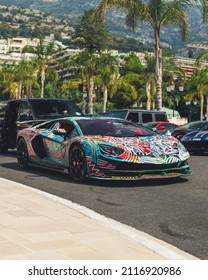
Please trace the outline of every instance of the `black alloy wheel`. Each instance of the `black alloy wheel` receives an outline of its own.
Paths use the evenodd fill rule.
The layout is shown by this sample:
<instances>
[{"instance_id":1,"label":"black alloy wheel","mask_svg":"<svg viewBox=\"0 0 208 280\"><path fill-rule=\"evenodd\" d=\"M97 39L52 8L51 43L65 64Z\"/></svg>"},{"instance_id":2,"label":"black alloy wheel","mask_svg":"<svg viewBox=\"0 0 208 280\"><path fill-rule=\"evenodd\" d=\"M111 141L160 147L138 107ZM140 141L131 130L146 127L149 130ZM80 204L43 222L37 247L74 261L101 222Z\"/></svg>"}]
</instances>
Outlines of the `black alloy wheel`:
<instances>
[{"instance_id":1,"label":"black alloy wheel","mask_svg":"<svg viewBox=\"0 0 208 280\"><path fill-rule=\"evenodd\" d=\"M28 155L27 146L25 140L22 138L18 141L17 146L17 160L20 167L24 169L28 167Z\"/></svg>"},{"instance_id":2,"label":"black alloy wheel","mask_svg":"<svg viewBox=\"0 0 208 280\"><path fill-rule=\"evenodd\" d=\"M73 180L77 181L78 182L84 181L86 177L86 158L83 150L81 146L77 144L73 146L69 153L69 173Z\"/></svg>"}]
</instances>

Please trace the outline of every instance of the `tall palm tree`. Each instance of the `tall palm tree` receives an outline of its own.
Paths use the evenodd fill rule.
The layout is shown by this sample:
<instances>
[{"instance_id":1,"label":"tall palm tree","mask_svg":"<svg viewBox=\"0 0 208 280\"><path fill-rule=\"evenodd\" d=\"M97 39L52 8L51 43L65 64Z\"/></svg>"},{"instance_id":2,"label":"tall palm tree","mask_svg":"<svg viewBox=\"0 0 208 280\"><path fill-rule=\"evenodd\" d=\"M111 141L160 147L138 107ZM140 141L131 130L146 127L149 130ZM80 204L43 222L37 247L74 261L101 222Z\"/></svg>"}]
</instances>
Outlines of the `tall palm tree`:
<instances>
[{"instance_id":1,"label":"tall palm tree","mask_svg":"<svg viewBox=\"0 0 208 280\"><path fill-rule=\"evenodd\" d=\"M106 112L107 106L108 96L108 92L110 85L111 87L115 78L118 74L118 62L116 58L108 54L101 54L100 57L98 67L97 75L98 81L103 91L103 112Z\"/></svg>"},{"instance_id":2,"label":"tall palm tree","mask_svg":"<svg viewBox=\"0 0 208 280\"><path fill-rule=\"evenodd\" d=\"M103 19L107 11L110 7L123 8L126 10L126 25L134 30L139 23L144 21L150 24L153 30L154 34L154 44L155 64L156 86L156 107L158 110L162 110L162 50L160 44L161 30L162 26L172 25L176 25L180 28L182 35L183 39L187 33L188 29L188 22L186 12L184 11L185 7L201 3L204 9L204 19L208 12L208 0L198 0L194 1L190 0L151 0L147 1L133 0L101 0L96 10L96 17Z\"/></svg>"},{"instance_id":3,"label":"tall palm tree","mask_svg":"<svg viewBox=\"0 0 208 280\"><path fill-rule=\"evenodd\" d=\"M151 108L151 101L153 98L152 93L155 87L155 82L154 67L154 63L153 59L150 55L146 54L145 56L146 66L144 70L146 71L144 71L146 78L145 86L146 90L146 99L147 97L146 106L147 110L150 110Z\"/></svg>"},{"instance_id":4,"label":"tall palm tree","mask_svg":"<svg viewBox=\"0 0 208 280\"><path fill-rule=\"evenodd\" d=\"M207 61L208 59L208 52L206 49L204 52L199 55L196 61L197 65L200 66L202 65L200 64L204 61ZM206 96L206 111L205 115L207 120L208 120L208 91L207 89ZM203 75L207 75L207 71L206 69L202 69L201 72L205 74ZM202 114L201 112L201 116L202 118ZM200 74L200 71L199 72ZM208 77L207 78L208 80Z\"/></svg>"},{"instance_id":5,"label":"tall palm tree","mask_svg":"<svg viewBox=\"0 0 208 280\"><path fill-rule=\"evenodd\" d=\"M35 61L34 59L34 64L37 70L40 71L41 85L41 98L45 97L44 96L44 90L45 82L46 70L49 66L51 57L54 53L56 50L54 43L55 42L50 42L49 44L45 44L43 39L41 37L39 45L38 44L37 48L32 48L28 47L23 51L28 51L35 54L36 56Z\"/></svg>"},{"instance_id":6,"label":"tall palm tree","mask_svg":"<svg viewBox=\"0 0 208 280\"><path fill-rule=\"evenodd\" d=\"M207 101L208 91L208 70L206 69L202 69L195 72L193 78L195 79L197 87L197 92L200 99L200 120L204 119L203 118L204 99L204 95L206 98L206 112L205 114L207 118L208 114L208 105Z\"/></svg>"},{"instance_id":7,"label":"tall palm tree","mask_svg":"<svg viewBox=\"0 0 208 280\"><path fill-rule=\"evenodd\" d=\"M93 104L94 86L95 82L94 81L96 66L98 65L99 57L98 55L89 53L88 51L83 51L69 58L69 62L70 66L72 66L77 67L77 71L81 72L81 74L84 79L84 84L85 84L88 95L88 112L93 115Z\"/></svg>"}]
</instances>

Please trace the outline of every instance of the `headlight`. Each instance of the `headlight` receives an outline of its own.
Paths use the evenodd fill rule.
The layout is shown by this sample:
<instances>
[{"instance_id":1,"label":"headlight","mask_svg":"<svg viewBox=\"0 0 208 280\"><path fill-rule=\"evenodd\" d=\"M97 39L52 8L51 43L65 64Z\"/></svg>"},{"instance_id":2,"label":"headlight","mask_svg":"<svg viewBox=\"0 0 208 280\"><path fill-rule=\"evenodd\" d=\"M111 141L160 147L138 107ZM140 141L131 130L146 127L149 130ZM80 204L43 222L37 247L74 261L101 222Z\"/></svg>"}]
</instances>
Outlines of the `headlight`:
<instances>
[{"instance_id":1,"label":"headlight","mask_svg":"<svg viewBox=\"0 0 208 280\"><path fill-rule=\"evenodd\" d=\"M125 151L121 148L120 148L108 145L99 145L101 153L107 156L118 156L120 155Z\"/></svg>"},{"instance_id":2,"label":"headlight","mask_svg":"<svg viewBox=\"0 0 208 280\"><path fill-rule=\"evenodd\" d=\"M178 150L185 153L187 152L187 150L183 144L179 141L177 145L178 146Z\"/></svg>"},{"instance_id":3,"label":"headlight","mask_svg":"<svg viewBox=\"0 0 208 280\"><path fill-rule=\"evenodd\" d=\"M178 142L177 146L178 148L179 156L181 160L185 160L189 158L190 156L189 152L187 150L181 142Z\"/></svg>"}]
</instances>

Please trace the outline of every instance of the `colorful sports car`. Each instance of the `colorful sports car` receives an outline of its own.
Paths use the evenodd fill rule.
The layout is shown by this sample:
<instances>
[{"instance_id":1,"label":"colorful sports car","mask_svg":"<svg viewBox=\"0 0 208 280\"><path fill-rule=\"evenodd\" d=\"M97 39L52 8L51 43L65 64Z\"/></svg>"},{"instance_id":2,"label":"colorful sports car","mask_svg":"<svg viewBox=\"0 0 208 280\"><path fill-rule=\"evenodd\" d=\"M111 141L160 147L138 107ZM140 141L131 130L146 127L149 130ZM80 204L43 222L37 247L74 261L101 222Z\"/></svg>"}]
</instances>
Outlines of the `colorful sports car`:
<instances>
[{"instance_id":1,"label":"colorful sports car","mask_svg":"<svg viewBox=\"0 0 208 280\"><path fill-rule=\"evenodd\" d=\"M17 157L20 167L25 168L30 165L57 170L64 172L68 171L72 178L76 181L82 181L86 178L113 179L133 180L153 178L166 178L190 175L191 173L188 162L189 154L185 147L174 137L165 135L159 135L144 127L125 120L103 117L102 118L96 117L92 118L82 117L69 117L50 121L19 131L17 138Z\"/></svg>"}]
</instances>

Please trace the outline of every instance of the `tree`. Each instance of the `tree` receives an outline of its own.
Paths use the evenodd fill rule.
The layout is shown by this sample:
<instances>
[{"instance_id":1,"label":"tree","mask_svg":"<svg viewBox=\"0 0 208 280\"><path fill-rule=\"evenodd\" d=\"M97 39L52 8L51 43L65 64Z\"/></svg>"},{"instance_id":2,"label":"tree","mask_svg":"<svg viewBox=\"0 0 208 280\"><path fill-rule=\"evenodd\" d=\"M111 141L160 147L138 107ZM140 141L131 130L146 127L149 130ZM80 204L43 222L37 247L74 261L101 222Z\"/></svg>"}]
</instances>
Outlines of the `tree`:
<instances>
[{"instance_id":1,"label":"tree","mask_svg":"<svg viewBox=\"0 0 208 280\"><path fill-rule=\"evenodd\" d=\"M4 95L5 94L9 94L9 97L16 98L18 98L18 84L15 80L14 75L14 65L10 65L4 64L1 66L0 75L0 79L1 89Z\"/></svg>"},{"instance_id":2,"label":"tree","mask_svg":"<svg viewBox=\"0 0 208 280\"><path fill-rule=\"evenodd\" d=\"M85 81L88 95L88 110L91 115L93 112L93 105L94 83L94 77L97 64L98 66L99 56L101 51L105 50L110 39L110 36L102 22L99 20L94 21L95 16L93 8L85 12L83 16L81 17L77 26L74 34L73 39L77 47L78 47L84 51L77 54L70 59L70 64L77 67L80 71Z\"/></svg>"},{"instance_id":3,"label":"tree","mask_svg":"<svg viewBox=\"0 0 208 280\"><path fill-rule=\"evenodd\" d=\"M208 57L208 52L207 50L205 51L201 54L198 57L196 61L196 62L199 66L204 60L207 61ZM206 110L205 117L206 115L206 120L208 120L208 89L206 86ZM205 75L208 80L208 76L207 69L203 69L197 73L200 74L201 77L203 74L204 78L203 79L205 82L204 77L205 79ZM201 112L200 116L201 116L200 118L202 119L202 110L201 108Z\"/></svg>"},{"instance_id":4,"label":"tree","mask_svg":"<svg viewBox=\"0 0 208 280\"><path fill-rule=\"evenodd\" d=\"M50 42L50 43L46 45L43 40L41 37L39 45L38 44L37 48L28 48L28 47L23 51L30 51L30 52L35 54L36 56L35 61L34 59L34 64L37 70L40 71L41 85L41 98L45 97L44 96L44 92L45 80L46 70L49 66L51 57L54 53L56 49L55 48L54 42Z\"/></svg>"},{"instance_id":5,"label":"tree","mask_svg":"<svg viewBox=\"0 0 208 280\"><path fill-rule=\"evenodd\" d=\"M32 86L35 85L37 86L37 78L35 74L35 70L31 62L25 60L21 60L18 64L14 66L14 78L18 84L18 96L19 98L23 97L22 94L23 86L25 89L25 94L27 97L31 97L32 92Z\"/></svg>"},{"instance_id":6,"label":"tree","mask_svg":"<svg viewBox=\"0 0 208 280\"><path fill-rule=\"evenodd\" d=\"M129 84L129 86L132 86L131 94L128 96L132 98L130 106L133 106L134 102L136 105L140 99L141 95L143 96L145 81L144 72L144 68L141 63L137 55L133 52L132 52L127 56L125 57L123 62L120 67L120 75L119 82L121 81L125 82L126 85Z\"/></svg>"},{"instance_id":7,"label":"tree","mask_svg":"<svg viewBox=\"0 0 208 280\"><path fill-rule=\"evenodd\" d=\"M96 10L96 17L102 19L110 7L123 8L126 10L126 25L135 30L138 24L143 21L149 23L153 30L154 34L154 44L155 64L156 86L156 107L158 110L162 110L162 50L160 44L161 30L162 26L172 25L176 25L180 28L182 35L183 40L187 34L188 28L188 24L186 12L184 10L185 7L201 3L204 9L204 19L208 12L208 0L198 0L194 1L184 0L151 0L147 1L131 0L132 1L126 0L101 0Z\"/></svg>"},{"instance_id":8,"label":"tree","mask_svg":"<svg viewBox=\"0 0 208 280\"><path fill-rule=\"evenodd\" d=\"M196 71L193 76L192 79L194 79L197 86L197 92L200 99L200 120L203 120L203 116L204 100L204 96L206 96L206 102L208 102L207 98L208 96L208 70L206 69L203 69ZM208 115L208 103L206 103L206 118Z\"/></svg>"},{"instance_id":9,"label":"tree","mask_svg":"<svg viewBox=\"0 0 208 280\"><path fill-rule=\"evenodd\" d=\"M75 28L75 31L72 37L72 39L76 47L87 50L88 52L92 54L96 52L99 52L106 49L110 42L112 38L109 33L105 27L105 25L99 19L95 21L94 22L95 14L95 10L93 9L89 9L91 10L88 10L81 16L79 21Z\"/></svg>"},{"instance_id":10,"label":"tree","mask_svg":"<svg viewBox=\"0 0 208 280\"><path fill-rule=\"evenodd\" d=\"M146 90L146 98L147 98L146 102L146 106L147 110L149 110L151 109L151 101L155 100L154 99L153 97L156 85L155 77L154 64L154 60L152 56L146 53L145 56L146 66L144 70L144 72L146 76L145 88ZM152 102L153 104L155 103L153 102ZM154 105L152 106L153 108L154 106Z\"/></svg>"},{"instance_id":11,"label":"tree","mask_svg":"<svg viewBox=\"0 0 208 280\"><path fill-rule=\"evenodd\" d=\"M107 106L108 97L108 93L109 87L112 87L113 82L117 76L118 74L118 62L116 58L108 54L101 54L99 60L99 62L97 70L97 74L98 82L100 85L103 91L103 112L106 112Z\"/></svg>"}]
</instances>

